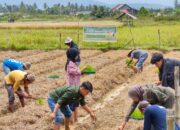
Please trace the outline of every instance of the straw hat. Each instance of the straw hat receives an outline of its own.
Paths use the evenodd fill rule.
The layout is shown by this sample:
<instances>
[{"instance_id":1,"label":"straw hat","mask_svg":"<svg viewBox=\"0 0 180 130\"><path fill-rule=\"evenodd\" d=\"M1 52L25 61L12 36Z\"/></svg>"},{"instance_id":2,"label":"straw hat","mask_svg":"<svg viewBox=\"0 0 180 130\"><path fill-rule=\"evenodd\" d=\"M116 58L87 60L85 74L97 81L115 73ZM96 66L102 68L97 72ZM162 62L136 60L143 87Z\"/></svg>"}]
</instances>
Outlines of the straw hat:
<instances>
[{"instance_id":1,"label":"straw hat","mask_svg":"<svg viewBox=\"0 0 180 130\"><path fill-rule=\"evenodd\" d=\"M68 37L67 38L65 41L65 44L68 44L72 42L72 38Z\"/></svg>"}]
</instances>

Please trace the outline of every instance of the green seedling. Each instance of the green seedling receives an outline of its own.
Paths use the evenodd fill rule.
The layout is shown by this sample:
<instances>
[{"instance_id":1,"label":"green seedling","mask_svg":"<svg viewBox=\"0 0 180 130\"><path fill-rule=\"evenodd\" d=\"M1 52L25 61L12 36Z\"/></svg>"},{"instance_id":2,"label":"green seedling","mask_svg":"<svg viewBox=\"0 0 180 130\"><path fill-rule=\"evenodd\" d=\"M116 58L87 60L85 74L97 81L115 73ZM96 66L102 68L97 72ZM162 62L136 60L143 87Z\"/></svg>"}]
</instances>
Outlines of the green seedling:
<instances>
[{"instance_id":1,"label":"green seedling","mask_svg":"<svg viewBox=\"0 0 180 130\"><path fill-rule=\"evenodd\" d=\"M37 98L39 99L35 99L37 100L35 101L37 105L44 105L45 104L45 100L42 98Z\"/></svg>"},{"instance_id":2,"label":"green seedling","mask_svg":"<svg viewBox=\"0 0 180 130\"><path fill-rule=\"evenodd\" d=\"M132 113L130 117L133 119L137 120L141 120L144 119L144 116L141 111L140 111L137 107L133 113Z\"/></svg>"},{"instance_id":3,"label":"green seedling","mask_svg":"<svg viewBox=\"0 0 180 130\"><path fill-rule=\"evenodd\" d=\"M54 75L49 75L48 78L56 79L61 78L61 76L56 74L52 74Z\"/></svg>"},{"instance_id":4,"label":"green seedling","mask_svg":"<svg viewBox=\"0 0 180 130\"><path fill-rule=\"evenodd\" d=\"M156 75L157 74L159 73L159 69L157 67L155 70Z\"/></svg>"},{"instance_id":5,"label":"green seedling","mask_svg":"<svg viewBox=\"0 0 180 130\"><path fill-rule=\"evenodd\" d=\"M95 68L93 66L89 65L84 65L86 66L81 66L80 69L84 74L95 74L96 72Z\"/></svg>"},{"instance_id":6,"label":"green seedling","mask_svg":"<svg viewBox=\"0 0 180 130\"><path fill-rule=\"evenodd\" d=\"M133 68L134 65L134 61L132 59L128 58L125 60L125 62L128 68Z\"/></svg>"}]
</instances>

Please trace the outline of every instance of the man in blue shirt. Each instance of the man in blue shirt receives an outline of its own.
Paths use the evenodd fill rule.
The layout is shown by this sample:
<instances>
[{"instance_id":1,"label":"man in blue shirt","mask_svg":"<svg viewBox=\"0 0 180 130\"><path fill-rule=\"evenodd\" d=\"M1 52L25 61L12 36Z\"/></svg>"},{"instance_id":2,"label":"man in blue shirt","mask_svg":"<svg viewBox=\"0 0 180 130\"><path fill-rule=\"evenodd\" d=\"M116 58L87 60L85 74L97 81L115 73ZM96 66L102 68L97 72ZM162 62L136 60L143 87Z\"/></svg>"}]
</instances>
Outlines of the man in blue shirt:
<instances>
[{"instance_id":1,"label":"man in blue shirt","mask_svg":"<svg viewBox=\"0 0 180 130\"><path fill-rule=\"evenodd\" d=\"M77 49L79 51L78 60L77 58L77 63L79 66L81 61L80 56L80 51L77 44L76 45L70 37L66 37L68 38L65 40L65 45L69 46L69 50L71 48Z\"/></svg>"},{"instance_id":2,"label":"man in blue shirt","mask_svg":"<svg viewBox=\"0 0 180 130\"><path fill-rule=\"evenodd\" d=\"M148 57L148 53L142 50L138 49L134 49L130 51L128 55L128 57L132 59L132 60L135 59L138 61L136 62L134 67L133 68L134 72L141 72L143 69L143 64Z\"/></svg>"},{"instance_id":3,"label":"man in blue shirt","mask_svg":"<svg viewBox=\"0 0 180 130\"><path fill-rule=\"evenodd\" d=\"M180 60L170 59L165 59L161 53L154 53L152 56L151 60L151 64L154 64L159 70L159 82L155 84L160 85L167 87L170 87L174 89L174 76L175 66L179 66L180 68Z\"/></svg>"},{"instance_id":4,"label":"man in blue shirt","mask_svg":"<svg viewBox=\"0 0 180 130\"><path fill-rule=\"evenodd\" d=\"M145 101L141 101L143 102L140 102L138 107L143 114L144 112L144 130L167 130L166 117L166 109L164 107L157 105L150 105L149 102Z\"/></svg>"},{"instance_id":5,"label":"man in blue shirt","mask_svg":"<svg viewBox=\"0 0 180 130\"><path fill-rule=\"evenodd\" d=\"M32 64L28 62L24 63L20 61L13 59L5 59L2 64L3 64L3 70L6 75L10 73L11 71L16 70L21 70L22 71L30 69L31 65Z\"/></svg>"}]
</instances>

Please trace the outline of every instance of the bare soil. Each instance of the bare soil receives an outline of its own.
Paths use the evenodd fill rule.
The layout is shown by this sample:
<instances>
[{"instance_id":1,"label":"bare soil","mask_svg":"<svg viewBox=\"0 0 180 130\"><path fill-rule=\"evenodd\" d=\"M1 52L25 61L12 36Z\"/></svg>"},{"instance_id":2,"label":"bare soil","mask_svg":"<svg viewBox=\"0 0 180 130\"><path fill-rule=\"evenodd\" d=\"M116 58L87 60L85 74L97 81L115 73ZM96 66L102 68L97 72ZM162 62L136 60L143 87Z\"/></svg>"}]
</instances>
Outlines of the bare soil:
<instances>
[{"instance_id":1,"label":"bare soil","mask_svg":"<svg viewBox=\"0 0 180 130\"><path fill-rule=\"evenodd\" d=\"M98 120L94 125L90 119L85 112L80 109L79 114L79 123L71 129L82 130L116 130L118 126L124 119L127 110L131 102L127 95L127 92L130 87L136 84L142 84L153 83L158 80L157 75L155 72L155 67L149 64L149 62L151 55L154 51L149 51L149 57L145 64L144 71L140 74L134 75L130 69L126 67L125 60L128 51L124 50L113 50L104 52L97 50L82 50L81 53L82 60L82 64L88 64L92 65L96 68L97 72L95 75L88 75L82 76L81 81L85 81L88 80L92 82L94 87L94 91L92 96L87 97L88 104L94 109L97 115ZM30 71L36 75L36 81L30 86L30 90L33 96L39 98L45 99L45 105L37 105L34 100L26 100L26 105L23 109L19 103L18 98L16 98L16 103L17 110L13 113L5 113L3 112L7 105L8 100L6 91L3 87L3 81L4 75L2 71L0 73L0 101L1 99L0 108L0 130L51 130L53 124L49 120L50 110L47 104L47 99L48 93L59 86L65 85L65 71L64 67L66 62L66 58L65 51L61 50L56 50L52 51L24 51L20 52L8 51L4 51L0 52L0 61L6 58L15 58L27 62L27 61L33 63L32 67ZM131 120L128 124L125 130L135 130L142 126L142 121L137 121ZM166 58L167 57L180 59L180 52L176 51L165 53ZM58 74L63 77L59 79L50 79L47 77L51 74Z\"/></svg>"}]
</instances>

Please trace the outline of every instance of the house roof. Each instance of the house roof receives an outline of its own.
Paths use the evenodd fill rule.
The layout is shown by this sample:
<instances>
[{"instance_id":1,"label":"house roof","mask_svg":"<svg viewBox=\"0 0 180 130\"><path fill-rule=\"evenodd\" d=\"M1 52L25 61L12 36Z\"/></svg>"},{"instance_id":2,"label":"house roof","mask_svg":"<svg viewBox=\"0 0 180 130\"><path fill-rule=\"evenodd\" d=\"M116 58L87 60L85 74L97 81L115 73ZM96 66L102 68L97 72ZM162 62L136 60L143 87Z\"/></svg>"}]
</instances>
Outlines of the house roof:
<instances>
[{"instance_id":1,"label":"house roof","mask_svg":"<svg viewBox=\"0 0 180 130\"><path fill-rule=\"evenodd\" d=\"M137 19L137 17L129 13L124 12L124 13L119 16L119 18L120 18L126 15L133 19Z\"/></svg>"},{"instance_id":2,"label":"house roof","mask_svg":"<svg viewBox=\"0 0 180 130\"><path fill-rule=\"evenodd\" d=\"M115 11L119 11L123 10L124 12L125 8L124 8L126 5L127 9L133 10L137 10L133 8L126 4L119 4L114 7L112 9L113 13Z\"/></svg>"},{"instance_id":3,"label":"house roof","mask_svg":"<svg viewBox=\"0 0 180 130\"><path fill-rule=\"evenodd\" d=\"M112 10L116 10L118 8L122 8L120 7L124 6L124 4L120 4L116 5L116 6L112 8Z\"/></svg>"},{"instance_id":4,"label":"house roof","mask_svg":"<svg viewBox=\"0 0 180 130\"><path fill-rule=\"evenodd\" d=\"M113 11L120 10L125 6L127 6L129 8L134 9L129 6L130 5L124 4L119 4L112 8Z\"/></svg>"}]
</instances>

